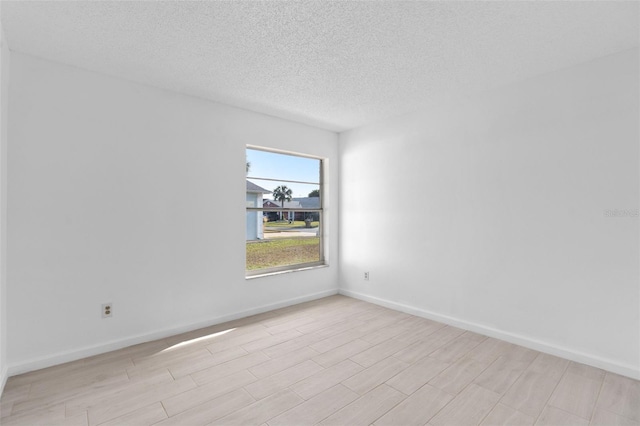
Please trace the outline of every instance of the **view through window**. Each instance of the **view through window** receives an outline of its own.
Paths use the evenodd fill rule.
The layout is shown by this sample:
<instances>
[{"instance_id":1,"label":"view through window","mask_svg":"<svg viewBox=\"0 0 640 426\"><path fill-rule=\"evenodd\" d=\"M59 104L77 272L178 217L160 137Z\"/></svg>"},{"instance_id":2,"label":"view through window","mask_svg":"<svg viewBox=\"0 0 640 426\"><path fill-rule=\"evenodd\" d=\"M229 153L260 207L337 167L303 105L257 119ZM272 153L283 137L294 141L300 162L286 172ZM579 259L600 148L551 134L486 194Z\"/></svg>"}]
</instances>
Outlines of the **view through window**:
<instances>
[{"instance_id":1,"label":"view through window","mask_svg":"<svg viewBox=\"0 0 640 426\"><path fill-rule=\"evenodd\" d=\"M283 154L255 148L246 148L246 266L247 276L324 264L322 234L322 160L290 154Z\"/></svg>"}]
</instances>

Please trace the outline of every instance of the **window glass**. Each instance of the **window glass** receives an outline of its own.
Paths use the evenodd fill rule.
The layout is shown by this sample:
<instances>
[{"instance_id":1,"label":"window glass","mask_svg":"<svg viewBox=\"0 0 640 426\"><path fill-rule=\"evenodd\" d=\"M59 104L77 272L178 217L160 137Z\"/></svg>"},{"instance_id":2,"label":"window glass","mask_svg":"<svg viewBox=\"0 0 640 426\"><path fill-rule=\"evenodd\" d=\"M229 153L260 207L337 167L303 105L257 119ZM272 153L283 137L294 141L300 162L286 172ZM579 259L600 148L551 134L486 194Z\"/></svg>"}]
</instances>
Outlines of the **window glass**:
<instances>
[{"instance_id":1,"label":"window glass","mask_svg":"<svg viewBox=\"0 0 640 426\"><path fill-rule=\"evenodd\" d=\"M322 161L317 159L248 148L246 152L247 161L246 196L247 215L246 226L246 267L247 275L254 275L323 264L322 217Z\"/></svg>"}]
</instances>

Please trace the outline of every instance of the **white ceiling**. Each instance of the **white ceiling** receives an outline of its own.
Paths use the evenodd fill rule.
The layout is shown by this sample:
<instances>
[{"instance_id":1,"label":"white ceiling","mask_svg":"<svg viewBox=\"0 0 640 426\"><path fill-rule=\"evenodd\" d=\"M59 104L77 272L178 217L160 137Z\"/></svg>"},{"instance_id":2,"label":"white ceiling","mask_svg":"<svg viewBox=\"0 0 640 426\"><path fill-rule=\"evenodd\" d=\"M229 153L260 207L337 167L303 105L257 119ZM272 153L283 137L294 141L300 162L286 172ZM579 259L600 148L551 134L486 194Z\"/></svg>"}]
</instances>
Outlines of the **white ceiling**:
<instances>
[{"instance_id":1,"label":"white ceiling","mask_svg":"<svg viewBox=\"0 0 640 426\"><path fill-rule=\"evenodd\" d=\"M2 25L11 50L16 51L309 124L339 132L383 118L415 110L450 95L477 92L638 46L640 2L367 2L355 1L203 2L168 1L160 2L73 1L68 2L2 1Z\"/></svg>"}]
</instances>

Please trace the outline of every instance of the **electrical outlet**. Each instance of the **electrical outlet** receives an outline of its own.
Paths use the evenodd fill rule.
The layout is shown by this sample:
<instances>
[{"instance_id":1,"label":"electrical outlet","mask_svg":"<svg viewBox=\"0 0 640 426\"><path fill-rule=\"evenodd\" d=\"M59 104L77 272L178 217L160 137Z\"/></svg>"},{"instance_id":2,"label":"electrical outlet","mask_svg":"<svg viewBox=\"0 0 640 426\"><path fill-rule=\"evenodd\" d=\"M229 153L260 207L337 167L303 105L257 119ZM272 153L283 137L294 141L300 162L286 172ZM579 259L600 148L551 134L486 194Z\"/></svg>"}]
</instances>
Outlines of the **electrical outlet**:
<instances>
[{"instance_id":1,"label":"electrical outlet","mask_svg":"<svg viewBox=\"0 0 640 426\"><path fill-rule=\"evenodd\" d=\"M367 271L368 272L364 272L364 279L365 281L369 281L369 272Z\"/></svg>"},{"instance_id":2,"label":"electrical outlet","mask_svg":"<svg viewBox=\"0 0 640 426\"><path fill-rule=\"evenodd\" d=\"M102 304L102 318L107 318L112 317L113 313L113 305L110 303L104 303L106 304Z\"/></svg>"}]
</instances>

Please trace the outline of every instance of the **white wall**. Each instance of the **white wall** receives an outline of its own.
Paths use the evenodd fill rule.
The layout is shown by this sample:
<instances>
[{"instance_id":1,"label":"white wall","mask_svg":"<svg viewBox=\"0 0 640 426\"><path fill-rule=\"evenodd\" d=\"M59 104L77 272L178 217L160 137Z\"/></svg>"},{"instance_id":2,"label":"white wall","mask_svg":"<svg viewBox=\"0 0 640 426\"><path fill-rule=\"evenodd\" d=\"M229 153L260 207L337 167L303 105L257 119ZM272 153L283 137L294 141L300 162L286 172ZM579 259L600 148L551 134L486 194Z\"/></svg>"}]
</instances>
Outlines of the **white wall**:
<instances>
[{"instance_id":1,"label":"white wall","mask_svg":"<svg viewBox=\"0 0 640 426\"><path fill-rule=\"evenodd\" d=\"M10 53L0 24L0 394L1 394L7 379L7 347L6 343L7 335L7 323L6 316L7 312L6 283L6 265L7 243L6 233L7 217L7 198L7 133L9 75Z\"/></svg>"},{"instance_id":2,"label":"white wall","mask_svg":"<svg viewBox=\"0 0 640 426\"><path fill-rule=\"evenodd\" d=\"M337 292L337 190L337 137L334 133L161 90L14 53L11 62L8 207L9 223L8 250L8 360L12 374L226 319ZM245 281L245 144L260 145L327 158L329 197L326 204L329 267ZM101 320L100 305L112 301L114 318ZM221 206L220 199L228 200L228 206Z\"/></svg>"},{"instance_id":3,"label":"white wall","mask_svg":"<svg viewBox=\"0 0 640 426\"><path fill-rule=\"evenodd\" d=\"M639 217L605 217L605 209L639 209L639 83L638 50L632 50L487 93L350 131L340 136L340 238L341 292L444 321L636 377L640 377ZM370 271L370 281L363 281L363 271Z\"/></svg>"}]
</instances>

